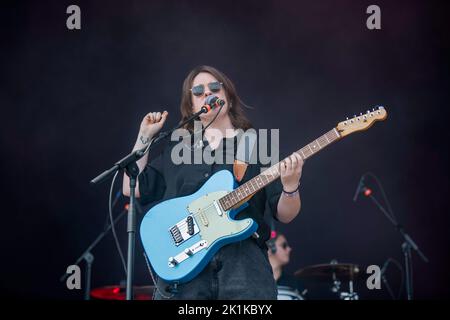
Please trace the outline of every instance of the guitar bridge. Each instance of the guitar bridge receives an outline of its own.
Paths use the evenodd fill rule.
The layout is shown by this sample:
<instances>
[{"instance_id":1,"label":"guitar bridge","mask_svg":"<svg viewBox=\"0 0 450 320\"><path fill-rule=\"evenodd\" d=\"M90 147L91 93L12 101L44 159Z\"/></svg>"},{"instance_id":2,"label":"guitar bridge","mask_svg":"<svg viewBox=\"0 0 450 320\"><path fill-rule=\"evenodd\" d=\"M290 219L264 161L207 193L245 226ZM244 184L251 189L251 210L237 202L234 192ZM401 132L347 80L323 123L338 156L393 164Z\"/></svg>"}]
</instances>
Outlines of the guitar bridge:
<instances>
[{"instance_id":1,"label":"guitar bridge","mask_svg":"<svg viewBox=\"0 0 450 320\"><path fill-rule=\"evenodd\" d=\"M199 229L197 225L196 221L192 215L189 215L187 218L182 220L175 225L169 228L169 233L176 246L178 246L199 232Z\"/></svg>"}]
</instances>

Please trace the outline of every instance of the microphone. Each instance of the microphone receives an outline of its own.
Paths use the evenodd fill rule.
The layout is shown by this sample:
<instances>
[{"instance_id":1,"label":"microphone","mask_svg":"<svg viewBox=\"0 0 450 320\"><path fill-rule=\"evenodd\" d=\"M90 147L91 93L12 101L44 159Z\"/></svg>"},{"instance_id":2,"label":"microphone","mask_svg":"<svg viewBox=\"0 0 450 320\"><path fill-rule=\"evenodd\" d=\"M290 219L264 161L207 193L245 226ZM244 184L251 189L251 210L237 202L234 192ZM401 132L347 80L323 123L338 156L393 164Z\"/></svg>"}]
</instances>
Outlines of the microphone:
<instances>
[{"instance_id":1,"label":"microphone","mask_svg":"<svg viewBox=\"0 0 450 320\"><path fill-rule=\"evenodd\" d=\"M204 106L200 109L204 112L202 113L206 113L213 109L217 107L222 107L225 103L225 101L221 99L216 96L211 95L206 98Z\"/></svg>"},{"instance_id":2,"label":"microphone","mask_svg":"<svg viewBox=\"0 0 450 320\"><path fill-rule=\"evenodd\" d=\"M362 175L359 182L353 198L353 201L356 202L359 195L363 190L364 188L364 181L365 175L366 174Z\"/></svg>"}]
</instances>

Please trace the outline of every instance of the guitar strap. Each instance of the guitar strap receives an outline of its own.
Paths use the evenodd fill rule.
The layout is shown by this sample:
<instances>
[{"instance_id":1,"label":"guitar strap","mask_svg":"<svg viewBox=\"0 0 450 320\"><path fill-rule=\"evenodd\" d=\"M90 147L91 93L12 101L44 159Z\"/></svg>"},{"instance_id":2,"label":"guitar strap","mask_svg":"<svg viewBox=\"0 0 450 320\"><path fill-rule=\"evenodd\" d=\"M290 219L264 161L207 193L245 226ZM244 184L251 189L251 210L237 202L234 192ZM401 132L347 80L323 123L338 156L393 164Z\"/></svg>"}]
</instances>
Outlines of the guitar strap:
<instances>
[{"instance_id":1,"label":"guitar strap","mask_svg":"<svg viewBox=\"0 0 450 320\"><path fill-rule=\"evenodd\" d=\"M238 144L234 162L233 167L233 173L235 178L237 182L240 182L244 176L247 169L249 163L256 157L256 153L254 153L257 139L256 132L253 130L248 130L244 133L240 132L240 138L238 135Z\"/></svg>"}]
</instances>

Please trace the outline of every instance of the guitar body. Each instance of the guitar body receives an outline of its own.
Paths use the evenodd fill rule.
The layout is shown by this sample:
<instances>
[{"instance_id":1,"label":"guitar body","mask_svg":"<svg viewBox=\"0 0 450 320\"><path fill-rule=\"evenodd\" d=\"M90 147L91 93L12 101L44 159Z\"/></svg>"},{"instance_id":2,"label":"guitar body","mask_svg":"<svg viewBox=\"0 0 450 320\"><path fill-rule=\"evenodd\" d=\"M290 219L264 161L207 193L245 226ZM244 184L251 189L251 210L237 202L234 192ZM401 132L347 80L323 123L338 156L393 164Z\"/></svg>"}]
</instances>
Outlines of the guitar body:
<instances>
[{"instance_id":1,"label":"guitar body","mask_svg":"<svg viewBox=\"0 0 450 320\"><path fill-rule=\"evenodd\" d=\"M227 170L221 170L210 177L198 191L190 195L165 201L156 205L146 213L140 227L141 239L146 253L153 268L160 278L170 283L184 283L195 277L207 264L218 250L227 244L249 238L257 229L259 225L251 219L233 220L239 210L233 210L224 211L217 200L234 190L235 181L231 172Z\"/></svg>"}]
</instances>

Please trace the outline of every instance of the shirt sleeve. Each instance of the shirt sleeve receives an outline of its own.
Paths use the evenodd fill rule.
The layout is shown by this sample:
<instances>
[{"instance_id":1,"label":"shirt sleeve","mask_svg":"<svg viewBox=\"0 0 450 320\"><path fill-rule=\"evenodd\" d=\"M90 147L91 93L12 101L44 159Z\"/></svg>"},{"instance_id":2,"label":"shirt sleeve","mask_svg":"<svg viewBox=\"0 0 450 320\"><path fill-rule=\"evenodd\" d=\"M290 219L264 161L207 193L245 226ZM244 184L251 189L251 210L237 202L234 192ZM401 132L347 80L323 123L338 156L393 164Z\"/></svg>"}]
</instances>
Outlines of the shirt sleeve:
<instances>
[{"instance_id":1,"label":"shirt sleeve","mask_svg":"<svg viewBox=\"0 0 450 320\"><path fill-rule=\"evenodd\" d=\"M163 158L163 152L161 154L149 162L141 173L138 177L140 197L139 200L142 205L146 205L154 202L160 200L163 196L166 189L166 185L164 177Z\"/></svg>"}]
</instances>

